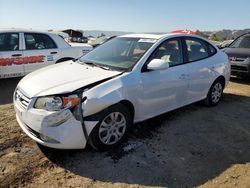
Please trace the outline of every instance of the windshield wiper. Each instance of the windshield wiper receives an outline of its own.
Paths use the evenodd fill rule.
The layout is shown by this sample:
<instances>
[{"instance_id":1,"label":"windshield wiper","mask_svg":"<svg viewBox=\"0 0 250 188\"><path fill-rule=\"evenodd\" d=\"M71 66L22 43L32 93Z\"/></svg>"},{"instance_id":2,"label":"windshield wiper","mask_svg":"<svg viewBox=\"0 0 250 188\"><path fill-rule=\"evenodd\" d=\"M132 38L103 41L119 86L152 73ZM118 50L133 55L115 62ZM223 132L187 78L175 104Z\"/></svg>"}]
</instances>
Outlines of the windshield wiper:
<instances>
[{"instance_id":1,"label":"windshield wiper","mask_svg":"<svg viewBox=\"0 0 250 188\"><path fill-rule=\"evenodd\" d=\"M109 70L122 72L126 72L128 70L120 67L115 67L102 64L97 63L91 60L80 60L82 59L78 60L79 62L80 63L92 66L95 66L101 68L105 70Z\"/></svg>"},{"instance_id":2,"label":"windshield wiper","mask_svg":"<svg viewBox=\"0 0 250 188\"><path fill-rule=\"evenodd\" d=\"M89 61L83 61L84 64L95 66L101 68L105 70L111 70L109 67L101 65L100 64Z\"/></svg>"}]
</instances>

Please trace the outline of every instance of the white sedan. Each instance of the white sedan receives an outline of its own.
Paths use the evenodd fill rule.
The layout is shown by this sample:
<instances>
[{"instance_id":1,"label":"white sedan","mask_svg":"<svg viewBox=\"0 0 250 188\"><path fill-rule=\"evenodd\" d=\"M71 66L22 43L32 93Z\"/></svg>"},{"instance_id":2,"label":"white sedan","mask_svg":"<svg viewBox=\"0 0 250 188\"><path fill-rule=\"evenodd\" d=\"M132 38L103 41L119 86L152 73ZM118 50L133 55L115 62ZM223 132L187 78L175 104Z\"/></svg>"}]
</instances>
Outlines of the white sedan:
<instances>
[{"instance_id":1,"label":"white sedan","mask_svg":"<svg viewBox=\"0 0 250 188\"><path fill-rule=\"evenodd\" d=\"M93 148L100 150L109 149L119 144L126 136L129 129L135 122L139 122L186 105L202 100L209 106L214 106L218 104L222 96L223 90L229 81L230 73L230 65L227 55L205 39L195 35L177 34L156 35L144 34L133 34L118 37L103 44L76 61L69 61L44 68L34 72L23 78L18 85L14 94L14 103L17 121L25 133L37 142L48 147L68 149L84 148L88 142Z\"/></svg>"},{"instance_id":2,"label":"white sedan","mask_svg":"<svg viewBox=\"0 0 250 188\"><path fill-rule=\"evenodd\" d=\"M1 29L0 32L0 78L20 77L40 68L53 64L58 63L69 60L78 58L84 54L92 50L92 46L86 44L83 46L73 47L68 44L63 38L58 35L54 33L37 31L29 30L21 30L13 29L5 30Z\"/></svg>"}]
</instances>

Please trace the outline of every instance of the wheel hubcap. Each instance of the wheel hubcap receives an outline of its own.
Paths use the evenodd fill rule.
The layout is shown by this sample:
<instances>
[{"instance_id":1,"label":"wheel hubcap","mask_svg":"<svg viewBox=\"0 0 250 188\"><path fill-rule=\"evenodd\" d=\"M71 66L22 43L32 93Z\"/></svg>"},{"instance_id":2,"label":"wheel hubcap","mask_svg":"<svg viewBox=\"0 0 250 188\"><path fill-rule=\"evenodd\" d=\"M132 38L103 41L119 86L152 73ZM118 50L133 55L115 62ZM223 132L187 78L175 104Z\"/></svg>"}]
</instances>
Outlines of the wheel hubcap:
<instances>
[{"instance_id":1,"label":"wheel hubcap","mask_svg":"<svg viewBox=\"0 0 250 188\"><path fill-rule=\"evenodd\" d=\"M213 88L211 96L212 97L212 101L213 103L217 103L220 99L222 94L222 85L220 83L216 83Z\"/></svg>"},{"instance_id":2,"label":"wheel hubcap","mask_svg":"<svg viewBox=\"0 0 250 188\"><path fill-rule=\"evenodd\" d=\"M111 145L116 143L121 139L125 132L126 128L126 120L123 114L119 112L112 112L104 118L104 119L101 123L99 130L99 137L102 143L103 143L107 145Z\"/></svg>"}]
</instances>

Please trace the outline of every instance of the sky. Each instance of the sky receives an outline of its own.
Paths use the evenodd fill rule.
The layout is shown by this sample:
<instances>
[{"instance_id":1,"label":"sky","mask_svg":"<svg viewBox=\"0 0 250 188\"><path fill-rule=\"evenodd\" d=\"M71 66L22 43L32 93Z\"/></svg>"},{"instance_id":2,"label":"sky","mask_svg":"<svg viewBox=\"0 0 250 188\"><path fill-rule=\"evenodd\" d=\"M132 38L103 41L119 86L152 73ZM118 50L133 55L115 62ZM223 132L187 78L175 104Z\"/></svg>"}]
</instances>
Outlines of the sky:
<instances>
[{"instance_id":1,"label":"sky","mask_svg":"<svg viewBox=\"0 0 250 188\"><path fill-rule=\"evenodd\" d=\"M58 30L72 28L72 29L93 30L123 31L130 32L166 32L178 29L186 29L206 31L212 31L224 29L241 29L250 28L250 0L171 0L0 0L0 28L28 28L46 30L51 29Z\"/></svg>"}]
</instances>

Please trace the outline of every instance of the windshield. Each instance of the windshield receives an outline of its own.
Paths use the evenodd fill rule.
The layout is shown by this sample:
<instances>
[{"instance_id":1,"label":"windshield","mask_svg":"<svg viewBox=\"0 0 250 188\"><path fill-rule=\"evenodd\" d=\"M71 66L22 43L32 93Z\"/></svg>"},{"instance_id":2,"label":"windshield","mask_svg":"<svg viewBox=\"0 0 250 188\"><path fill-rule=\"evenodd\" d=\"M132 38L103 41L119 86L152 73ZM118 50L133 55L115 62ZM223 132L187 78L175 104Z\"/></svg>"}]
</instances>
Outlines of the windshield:
<instances>
[{"instance_id":1,"label":"windshield","mask_svg":"<svg viewBox=\"0 0 250 188\"><path fill-rule=\"evenodd\" d=\"M90 52L84 56L80 58L80 62L89 63L95 64L96 65L108 67L111 69L123 70L125 71L131 69L139 60L145 53L156 41L155 39L135 38L120 37L113 39L101 45Z\"/></svg>"},{"instance_id":2,"label":"windshield","mask_svg":"<svg viewBox=\"0 0 250 188\"><path fill-rule=\"evenodd\" d=\"M234 48L250 48L250 35L246 35L248 36L242 36L235 40L229 47Z\"/></svg>"}]
</instances>

